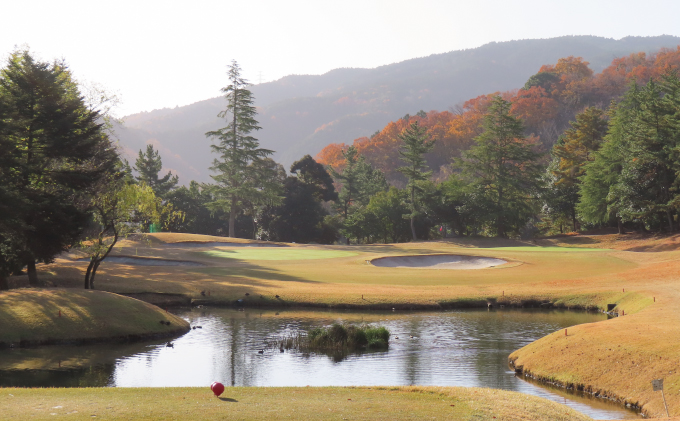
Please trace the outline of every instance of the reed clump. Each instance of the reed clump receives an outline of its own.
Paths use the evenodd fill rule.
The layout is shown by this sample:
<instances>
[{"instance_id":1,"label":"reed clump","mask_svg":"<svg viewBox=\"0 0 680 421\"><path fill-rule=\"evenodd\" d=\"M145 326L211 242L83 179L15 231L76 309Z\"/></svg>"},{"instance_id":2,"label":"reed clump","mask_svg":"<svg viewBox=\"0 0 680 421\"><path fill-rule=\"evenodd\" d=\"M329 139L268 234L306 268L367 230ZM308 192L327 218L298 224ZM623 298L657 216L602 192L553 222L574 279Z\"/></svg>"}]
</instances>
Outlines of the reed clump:
<instances>
[{"instance_id":1,"label":"reed clump","mask_svg":"<svg viewBox=\"0 0 680 421\"><path fill-rule=\"evenodd\" d=\"M350 353L368 350L383 350L388 349L390 333L385 327L381 326L342 324L334 324L329 327L320 327L312 328L306 331L299 331L293 334L275 340L265 341L265 348L278 348L281 352L292 349L296 349L303 352L320 352L342 358Z\"/></svg>"},{"instance_id":2,"label":"reed clump","mask_svg":"<svg viewBox=\"0 0 680 421\"><path fill-rule=\"evenodd\" d=\"M342 350L355 351L366 349L378 350L388 348L390 332L383 326L376 327L367 325L352 325L334 324L329 327L319 327L311 329L307 332L307 348L311 350L328 351L338 351Z\"/></svg>"}]
</instances>

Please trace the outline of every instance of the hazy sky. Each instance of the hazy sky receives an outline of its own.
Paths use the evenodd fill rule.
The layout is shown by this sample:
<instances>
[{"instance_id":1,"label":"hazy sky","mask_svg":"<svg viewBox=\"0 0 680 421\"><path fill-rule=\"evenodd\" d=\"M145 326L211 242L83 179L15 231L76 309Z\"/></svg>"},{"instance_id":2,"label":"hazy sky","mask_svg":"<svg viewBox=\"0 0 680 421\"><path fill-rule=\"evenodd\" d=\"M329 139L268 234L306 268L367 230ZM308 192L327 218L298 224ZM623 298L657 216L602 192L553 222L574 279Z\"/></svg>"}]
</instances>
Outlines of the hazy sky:
<instances>
[{"instance_id":1,"label":"hazy sky","mask_svg":"<svg viewBox=\"0 0 680 421\"><path fill-rule=\"evenodd\" d=\"M680 35L680 0L489 0L447 1L423 0L259 1L255 0L113 1L74 0L20 1L1 0L0 54L3 58L17 45L28 45L41 59L65 58L78 78L99 83L121 94L123 103L118 112L120 116L136 112L187 104L219 95L219 89L226 84L226 64L236 58L251 82L275 80L289 74L321 74L338 67L373 67L431 54L476 47L492 41L577 35L598 35L617 39L626 36Z\"/></svg>"}]
</instances>

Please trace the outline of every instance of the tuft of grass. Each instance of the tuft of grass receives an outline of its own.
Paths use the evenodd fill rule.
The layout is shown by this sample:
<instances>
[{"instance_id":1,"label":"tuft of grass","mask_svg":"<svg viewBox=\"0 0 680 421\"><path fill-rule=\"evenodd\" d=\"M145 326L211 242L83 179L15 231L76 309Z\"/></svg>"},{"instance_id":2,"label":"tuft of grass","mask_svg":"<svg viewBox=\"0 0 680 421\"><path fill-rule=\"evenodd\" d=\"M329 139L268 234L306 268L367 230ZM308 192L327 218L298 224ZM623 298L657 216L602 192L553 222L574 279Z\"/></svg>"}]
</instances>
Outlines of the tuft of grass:
<instances>
[{"instance_id":1,"label":"tuft of grass","mask_svg":"<svg viewBox=\"0 0 680 421\"><path fill-rule=\"evenodd\" d=\"M384 349L388 348L390 332L384 327L374 327L366 325L344 325L336 323L329 327L318 328L314 328L308 331L307 336L307 348L311 350L328 351L357 351L365 349L374 349L372 350Z\"/></svg>"}]
</instances>

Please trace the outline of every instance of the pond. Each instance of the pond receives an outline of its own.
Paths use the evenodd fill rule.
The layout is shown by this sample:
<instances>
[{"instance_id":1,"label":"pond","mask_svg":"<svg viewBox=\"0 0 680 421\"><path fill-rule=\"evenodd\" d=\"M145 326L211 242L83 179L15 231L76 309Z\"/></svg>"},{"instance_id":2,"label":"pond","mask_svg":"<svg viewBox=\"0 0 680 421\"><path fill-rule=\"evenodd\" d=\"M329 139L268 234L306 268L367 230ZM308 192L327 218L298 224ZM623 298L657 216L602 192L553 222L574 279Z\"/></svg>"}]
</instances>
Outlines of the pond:
<instances>
[{"instance_id":1,"label":"pond","mask_svg":"<svg viewBox=\"0 0 680 421\"><path fill-rule=\"evenodd\" d=\"M176 311L197 328L172 341L172 348L164 341L116 345L60 346L0 351L0 386L51 386L74 387L93 386L138 387L207 386L214 381L237 386L295 386L422 385L488 387L517 391L547 398L570 406L596 419L625 419L638 418L637 414L606 401L528 382L515 376L507 363L508 355L513 351L553 331L578 324L605 320L607 315L593 313L510 309L415 313L409 312L344 312L332 311L195 308ZM266 342L315 326L328 325L335 322L372 323L386 326L392 334L388 351L344 355L325 355L265 346Z\"/></svg>"}]
</instances>

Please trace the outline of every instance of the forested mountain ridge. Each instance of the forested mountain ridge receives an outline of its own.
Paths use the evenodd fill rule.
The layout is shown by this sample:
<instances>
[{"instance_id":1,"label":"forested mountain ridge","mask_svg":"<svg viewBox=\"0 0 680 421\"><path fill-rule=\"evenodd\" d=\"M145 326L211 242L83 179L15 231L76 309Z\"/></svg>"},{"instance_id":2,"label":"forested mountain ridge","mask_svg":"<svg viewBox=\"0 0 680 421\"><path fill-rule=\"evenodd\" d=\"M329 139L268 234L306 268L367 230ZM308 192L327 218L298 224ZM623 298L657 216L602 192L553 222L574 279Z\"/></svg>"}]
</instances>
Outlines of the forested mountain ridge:
<instances>
[{"instance_id":1,"label":"forested mountain ridge","mask_svg":"<svg viewBox=\"0 0 680 421\"><path fill-rule=\"evenodd\" d=\"M560 57L579 56L590 63L591 70L599 72L611 64L612 59L636 52L654 52L663 47L674 48L680 43L680 38L670 36L648 37L628 37L618 40L589 36L572 36L549 39L513 41L487 44L478 48L433 55L370 69L337 69L319 76L291 75L275 81L252 86L262 128L257 134L262 146L277 151L273 158L287 166L305 154L316 154L329 144L345 142L364 136L369 136L390 122L408 113L414 114L419 110L445 110L482 94L521 88L529 77L537 72L544 64L555 64ZM181 183L186 184L191 180L209 181L209 167L213 159L205 133L225 125L216 115L224 108L224 98L218 97L185 106L136 114L125 117L125 126L115 128L120 144L131 156L151 142L161 153L167 168L179 174Z\"/></svg>"}]
</instances>

